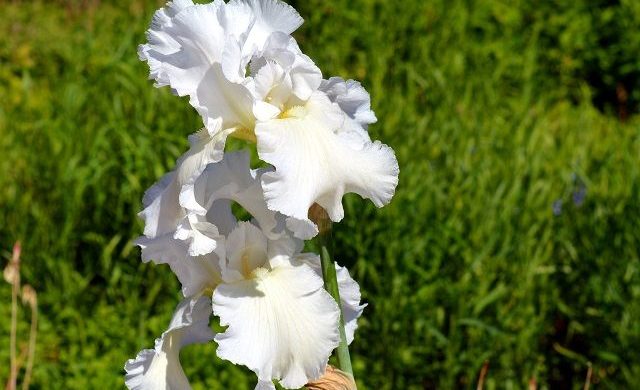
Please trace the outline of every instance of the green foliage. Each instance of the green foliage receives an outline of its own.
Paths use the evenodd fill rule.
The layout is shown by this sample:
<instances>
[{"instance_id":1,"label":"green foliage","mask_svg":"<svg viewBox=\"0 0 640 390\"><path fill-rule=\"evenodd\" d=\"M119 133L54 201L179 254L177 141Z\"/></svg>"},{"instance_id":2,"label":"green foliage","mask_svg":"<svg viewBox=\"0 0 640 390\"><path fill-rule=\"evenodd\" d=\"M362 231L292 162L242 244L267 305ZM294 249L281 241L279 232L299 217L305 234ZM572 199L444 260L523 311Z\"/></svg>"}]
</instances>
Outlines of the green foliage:
<instances>
[{"instance_id":1,"label":"green foliage","mask_svg":"<svg viewBox=\"0 0 640 390\"><path fill-rule=\"evenodd\" d=\"M594 104L599 108L626 117L630 111L637 111L640 107L640 36L640 3L636 1L600 0L581 0L573 2L549 2L542 4L536 1L526 5L526 14L525 23L533 24L545 21L535 33L542 46L548 49L540 53L545 67L544 71L554 76L551 80L559 78L561 82L572 87L568 92L574 100L580 97L572 90L585 80L592 88Z\"/></svg>"},{"instance_id":2,"label":"green foliage","mask_svg":"<svg viewBox=\"0 0 640 390\"><path fill-rule=\"evenodd\" d=\"M295 37L326 74L359 79L370 92L379 121L369 132L395 149L401 166L400 184L391 205L379 210L355 196L345 198L346 219L336 227L336 256L361 284L368 305L352 348L355 375L362 389L473 388L484 360L491 361L486 388L523 388L533 376L542 388L581 388L589 361L602 388L629 388L640 378L640 122L632 115L623 123L607 112L619 113L622 106L614 89L621 83L628 94L627 114L632 114L640 102L640 10L637 2L513 2L338 0L307 0L294 2L307 21ZM23 280L39 290L41 320L33 388L121 388L124 361L152 344L166 326L179 296L179 286L168 268L141 263L131 242L143 229L136 217L143 191L169 169L186 147L186 135L198 129L201 121L185 100L176 98L166 89L154 89L135 51L159 1L58 2L1 3L0 78L0 242L6 259L14 240L23 240ZM214 345L187 347L181 356L195 389L251 388L255 381L246 369L216 359ZM0 287L1 334L8 334L10 288ZM8 337L0 337L0 361L8 361ZM0 378L8 377L8 364L0 364ZM25 336L28 324L24 317L20 334Z\"/></svg>"}]
</instances>

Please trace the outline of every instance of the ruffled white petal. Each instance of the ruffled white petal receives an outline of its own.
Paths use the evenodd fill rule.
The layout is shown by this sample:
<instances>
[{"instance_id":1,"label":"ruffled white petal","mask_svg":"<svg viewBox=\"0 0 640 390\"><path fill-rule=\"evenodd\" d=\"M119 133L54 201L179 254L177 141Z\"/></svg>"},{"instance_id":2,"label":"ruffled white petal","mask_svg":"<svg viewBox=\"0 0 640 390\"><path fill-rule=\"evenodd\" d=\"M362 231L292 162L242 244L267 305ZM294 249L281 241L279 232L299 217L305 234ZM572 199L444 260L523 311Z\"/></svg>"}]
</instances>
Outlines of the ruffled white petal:
<instances>
[{"instance_id":1,"label":"ruffled white petal","mask_svg":"<svg viewBox=\"0 0 640 390\"><path fill-rule=\"evenodd\" d=\"M175 229L175 222L184 216L184 214L178 202L179 189L175 171L164 175L164 176L144 193L143 202L144 209L138 215L145 221L144 234L148 237L157 237L170 232Z\"/></svg>"},{"instance_id":2,"label":"ruffled white petal","mask_svg":"<svg viewBox=\"0 0 640 390\"><path fill-rule=\"evenodd\" d=\"M219 161L224 157L224 147L226 142L226 138L235 131L235 128L222 129L222 120L211 120L206 127L188 137L190 149L182 156L178 159L177 163L178 179L181 187L194 181L200 174L208 164Z\"/></svg>"},{"instance_id":3,"label":"ruffled white petal","mask_svg":"<svg viewBox=\"0 0 640 390\"><path fill-rule=\"evenodd\" d=\"M310 220L306 218L302 219L298 219L293 217L288 217L286 220L286 225L288 230L292 232L297 238L305 240L311 239L317 235L319 231L315 223Z\"/></svg>"},{"instance_id":4,"label":"ruffled white petal","mask_svg":"<svg viewBox=\"0 0 640 390\"><path fill-rule=\"evenodd\" d=\"M229 325L225 332L216 336L219 356L234 363L245 365L258 374L259 381L279 380L285 388L298 388L323 374L331 351L338 345L339 337L337 329L339 313L336 303L324 289L322 279L306 264L294 265L279 265L273 269L261 268L254 270L252 279L217 286L212 299L214 313L219 316L222 325Z\"/></svg>"},{"instance_id":5,"label":"ruffled white petal","mask_svg":"<svg viewBox=\"0 0 640 390\"><path fill-rule=\"evenodd\" d=\"M350 345L354 338L355 332L357 328L357 320L362 314L366 304L360 304L361 300L361 295L359 285L349 274L347 269L336 264L337 280L338 280L341 303L343 313L347 343Z\"/></svg>"},{"instance_id":6,"label":"ruffled white petal","mask_svg":"<svg viewBox=\"0 0 640 390\"><path fill-rule=\"evenodd\" d=\"M178 159L176 169L164 176L146 192L143 198L143 210L139 215L145 222L144 235L151 238L175 231L176 225L187 215L179 203L180 195L183 186L192 182L204 169L207 164L222 159L223 155L224 140L227 134L223 131L218 132L215 138L213 137L204 129L189 137L190 149Z\"/></svg>"},{"instance_id":7,"label":"ruffled white petal","mask_svg":"<svg viewBox=\"0 0 640 390\"><path fill-rule=\"evenodd\" d=\"M232 0L226 5L226 10L239 14L246 14L249 9L253 16L251 28L246 34L246 39L244 43L243 54L250 57L255 53L260 51L264 46L266 41L273 32L280 32L289 34L296 30L304 21L295 9L282 1L278 0Z\"/></svg>"},{"instance_id":8,"label":"ruffled white petal","mask_svg":"<svg viewBox=\"0 0 640 390\"><path fill-rule=\"evenodd\" d=\"M162 255L162 249L153 248L153 239L172 234L176 239L189 241L191 246L189 250L191 255L199 255L211 252L216 246L212 244L217 235L215 226L218 222L204 217L211 207L212 212L210 216L221 215L227 220L230 212L230 203L213 206L214 201L221 199L230 199L238 202L255 215L266 231L271 232L276 226L275 212L269 211L264 205L261 195L259 172L250 170L248 152L228 153L224 160L216 164L210 164L204 173L206 165L218 159L222 159L222 151L217 148L204 130L189 138L193 147L178 160L176 170L166 175L147 191L143 199L144 210L139 214L145 222L143 259L151 257L147 251ZM160 261L166 262L171 259L163 257ZM166 236L160 241L165 242Z\"/></svg>"},{"instance_id":9,"label":"ruffled white petal","mask_svg":"<svg viewBox=\"0 0 640 390\"><path fill-rule=\"evenodd\" d=\"M212 138L205 129L189 137L191 149L178 159L176 169L165 176L145 193L143 200L144 210L139 214L145 222L144 236L135 241L141 248L143 261L152 261L168 264L180 280L185 296L190 296L199 292L206 288L211 288L220 281L219 257L224 258L224 238L204 216L188 212L180 203L186 187L193 188L193 180L200 175L206 165L211 162L222 158L223 153L219 145L220 138ZM220 211L222 204L217 207L212 207L212 213L221 216L225 213ZM230 206L226 205L225 209L230 213Z\"/></svg>"},{"instance_id":10,"label":"ruffled white petal","mask_svg":"<svg viewBox=\"0 0 640 390\"><path fill-rule=\"evenodd\" d=\"M346 267L342 267L335 263L336 272L345 327L345 331L348 344L352 343L357 327L357 320L362 314L366 304L361 304L361 295L359 285L350 275ZM320 257L314 254L301 254L296 257L297 260L303 262L311 267L316 272L319 277L322 277L322 271Z\"/></svg>"},{"instance_id":11,"label":"ruffled white petal","mask_svg":"<svg viewBox=\"0 0 640 390\"><path fill-rule=\"evenodd\" d=\"M181 241L176 240L173 233L169 233L153 237L149 237L143 236L136 239L134 243L141 248L141 257L143 262L147 262L152 261L156 264L165 264L185 258L188 252L188 245Z\"/></svg>"},{"instance_id":12,"label":"ruffled white petal","mask_svg":"<svg viewBox=\"0 0 640 390\"><path fill-rule=\"evenodd\" d=\"M232 25L225 20L225 2L217 0L210 4L196 5L185 2L178 7L171 4L157 12L151 27L147 34L149 42L140 46L139 53L141 59L147 61L150 67L150 76L156 80L156 86L169 85L180 96L190 95L190 102L202 116L206 127L213 132L215 121L221 120L226 129L233 126L252 125L251 107L252 101L250 93L242 84L246 62L241 57L241 36L248 33L253 15L247 14ZM248 106L244 108L240 102L248 102Z\"/></svg>"},{"instance_id":13,"label":"ruffled white petal","mask_svg":"<svg viewBox=\"0 0 640 390\"><path fill-rule=\"evenodd\" d=\"M256 64L252 64L252 71L254 71L262 65L263 61L272 61L278 63L284 70L290 80L290 87L291 91L296 97L302 101L306 101L314 91L318 89L322 81L322 74L320 70L309 57L303 54L294 38L286 34L275 32L268 39L261 57L265 60L256 59Z\"/></svg>"},{"instance_id":14,"label":"ruffled white petal","mask_svg":"<svg viewBox=\"0 0 640 390\"><path fill-rule=\"evenodd\" d=\"M256 16L256 21L253 30L256 36L267 38L271 33L277 31L289 34L295 31L304 21L303 19L294 8L282 1L278 0L239 0L248 3Z\"/></svg>"},{"instance_id":15,"label":"ruffled white petal","mask_svg":"<svg viewBox=\"0 0 640 390\"><path fill-rule=\"evenodd\" d=\"M280 236L283 229L282 223L278 220L276 212L269 210L264 199L260 179L266 170L251 170L250 165L250 154L246 151L227 153L222 161L208 166L194 183L192 187L185 186L179 200L188 212L201 215L206 214L206 220L213 224L224 228L221 232L225 234L229 234L230 203L226 202L219 205L214 209L214 204L221 200L230 200L236 202L251 214L256 220L261 228L267 236L274 239ZM221 216L221 221L217 220L215 216ZM222 209L224 204L227 210Z\"/></svg>"},{"instance_id":16,"label":"ruffled white petal","mask_svg":"<svg viewBox=\"0 0 640 390\"><path fill-rule=\"evenodd\" d=\"M144 233L145 237L138 240L137 244L141 246L143 261L152 259L159 263L169 263L186 257L187 253L183 254L178 252L183 246L176 241L186 241L188 255L193 256L203 255L221 249L222 244L216 228L201 217L188 215L187 211L179 204L185 186L191 185L192 180L199 175L207 164L222 157L222 151L216 148L220 145L203 130L190 137L191 149L178 160L176 169L163 177L160 181L149 189L143 199L144 210L138 215L145 221Z\"/></svg>"},{"instance_id":17,"label":"ruffled white petal","mask_svg":"<svg viewBox=\"0 0 640 390\"><path fill-rule=\"evenodd\" d=\"M254 99L250 91L252 80L246 78L245 69L251 58L260 54L271 35L280 34L288 46L279 50L299 50L289 34L302 24L303 20L293 8L280 0L234 0L226 4L222 0L217 0L212 3L203 5L194 4L190 1L171 2L164 8L157 11L147 35L148 43L139 46L139 57L149 63L150 77L156 80L156 86L169 85L177 94L190 96L190 102L202 116L206 127L212 129L211 121L221 120L224 128L237 127L252 130L254 118L252 111ZM296 93L302 88L308 94L309 85L322 78L309 58L300 53L298 57L306 60L292 75L295 81L294 89Z\"/></svg>"},{"instance_id":18,"label":"ruffled white petal","mask_svg":"<svg viewBox=\"0 0 640 390\"><path fill-rule=\"evenodd\" d=\"M146 237L141 237L136 240L136 244L140 246L142 250L142 261L147 262L152 260L157 264L168 264L171 269L182 285L182 292L185 297L194 296L207 289L213 289L221 280L220 260L218 254L214 253L210 253L202 256L192 257L188 255L188 246L186 242L174 239L172 234L151 239ZM225 252L221 250L223 257Z\"/></svg>"},{"instance_id":19,"label":"ruffled white petal","mask_svg":"<svg viewBox=\"0 0 640 390\"><path fill-rule=\"evenodd\" d=\"M147 61L150 68L150 79L155 79L157 87L165 86L170 84L170 76L160 59L179 50L180 45L166 30L173 25L173 18L182 10L195 4L190 0L169 1L166 6L156 11L153 17L150 28L147 32L148 43L139 46L138 50L139 58L143 61Z\"/></svg>"},{"instance_id":20,"label":"ruffled white petal","mask_svg":"<svg viewBox=\"0 0 640 390\"><path fill-rule=\"evenodd\" d=\"M190 101L202 117L207 128L211 129L217 120L222 120L224 129L235 127L246 129L251 129L255 120L252 112L253 102L253 97L249 89L244 85L230 82L225 76L221 63L215 63L207 70Z\"/></svg>"},{"instance_id":21,"label":"ruffled white petal","mask_svg":"<svg viewBox=\"0 0 640 390\"><path fill-rule=\"evenodd\" d=\"M195 343L205 343L213 339L214 335L208 325L211 312L210 298L205 297L186 299L179 304L174 314L169 327L155 343L155 348L141 351L135 359L130 359L125 365L125 385L132 390L185 390L191 388L188 380L180 364L179 357L180 348Z\"/></svg>"},{"instance_id":22,"label":"ruffled white petal","mask_svg":"<svg viewBox=\"0 0 640 390\"><path fill-rule=\"evenodd\" d=\"M331 101L337 103L340 107L348 116L366 129L368 125L377 122L375 114L371 109L370 98L369 94L359 82L354 80L345 80L339 77L331 77L330 79L322 81L319 90L325 92Z\"/></svg>"},{"instance_id":23,"label":"ruffled white petal","mask_svg":"<svg viewBox=\"0 0 640 390\"><path fill-rule=\"evenodd\" d=\"M308 210L313 203L317 203L325 209L333 221L338 222L343 218L342 197L345 193L353 192L371 200L378 208L389 202L394 193L398 180L398 164L392 149L378 141L372 142L367 138L343 129L345 114L321 92L315 92L304 106L293 107L283 114L283 118L257 123L255 130L259 157L275 167L275 172L265 173L262 177L262 185L269 208L300 220L308 220ZM294 232L298 238L300 232Z\"/></svg>"},{"instance_id":24,"label":"ruffled white petal","mask_svg":"<svg viewBox=\"0 0 640 390\"><path fill-rule=\"evenodd\" d=\"M217 249L222 245L219 232L216 226L206 221L202 221L197 215L188 215L178 224L174 236L176 239L190 241L189 250L189 256L195 256L204 255L212 252Z\"/></svg>"},{"instance_id":25,"label":"ruffled white petal","mask_svg":"<svg viewBox=\"0 0 640 390\"><path fill-rule=\"evenodd\" d=\"M192 95L208 69L214 62L220 62L226 39L226 35L218 19L218 11L224 4L222 0L217 0L212 3L203 5L195 5L189 1L171 2L164 8L156 12L150 28L147 32L148 43L139 46L140 59L147 62L150 68L150 77L156 80L156 86L162 86L169 85L179 96Z\"/></svg>"}]
</instances>

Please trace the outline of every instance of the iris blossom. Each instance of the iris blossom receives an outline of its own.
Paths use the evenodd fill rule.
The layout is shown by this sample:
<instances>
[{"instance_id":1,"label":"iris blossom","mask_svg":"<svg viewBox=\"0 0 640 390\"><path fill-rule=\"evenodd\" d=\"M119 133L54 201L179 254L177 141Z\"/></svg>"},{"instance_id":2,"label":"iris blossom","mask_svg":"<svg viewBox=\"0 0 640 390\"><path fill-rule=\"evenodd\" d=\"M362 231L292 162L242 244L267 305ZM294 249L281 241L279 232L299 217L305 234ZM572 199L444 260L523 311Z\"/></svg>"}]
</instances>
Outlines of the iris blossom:
<instances>
[{"instance_id":1,"label":"iris blossom","mask_svg":"<svg viewBox=\"0 0 640 390\"><path fill-rule=\"evenodd\" d=\"M208 163L221 160L227 136L233 136L255 142L259 158L272 165L275 170L262 176L261 183L268 208L289 217L287 225L297 238L309 239L318 233L317 227L308 219L308 208L315 203L325 208L333 221L340 221L344 215L341 200L345 193L356 193L380 207L388 203L395 192L399 171L397 161L391 148L368 137L367 126L377 120L370 108L370 96L359 83L334 77L324 81L321 72L309 57L303 54L290 34L302 24L302 17L292 8L279 0L233 0L228 3L217 1L203 5L195 5L189 0L173 1L155 14L148 36L148 43L140 46L140 57L148 63L157 86L169 85L176 94L189 97L189 102L202 116L205 129L192 138L192 151L176 182L186 198L190 198L191 185Z\"/></svg>"},{"instance_id":2,"label":"iris blossom","mask_svg":"<svg viewBox=\"0 0 640 390\"><path fill-rule=\"evenodd\" d=\"M186 389L188 385L178 358L180 347L196 342L207 342L215 338L204 330L212 312L220 318L220 324L228 326L225 332L215 336L218 356L249 368L258 375L258 388L272 388L274 378L287 388L298 388L322 375L332 350L337 346L339 311L336 301L324 290L319 256L302 252L303 242L292 236L284 227L284 217L268 209L262 195L259 178L268 170L250 170L248 152L227 153L221 162L209 164L194 184L195 201L206 206L203 210L174 207L171 217L159 222L167 214L151 212L150 205L164 197L175 201L179 192L171 186L172 174L164 178L149 195L147 213L143 212L147 225L162 225L173 232L160 238L144 237L139 241L147 260L158 254L170 265L183 285L184 300L178 307L169 328L156 343L155 349L142 351L137 358L127 362L127 385L133 389ZM348 338L350 342L364 306L360 304L359 287L344 267L336 266ZM216 252L191 257L188 245L181 239L201 233L181 233L181 229L189 230L184 222L190 215L203 219L199 223L209 223L216 228ZM252 221L238 221L231 211L231 201L236 202L253 216Z\"/></svg>"},{"instance_id":3,"label":"iris blossom","mask_svg":"<svg viewBox=\"0 0 640 390\"><path fill-rule=\"evenodd\" d=\"M143 260L168 265L180 281L184 298L177 308L167 330L156 341L154 349L146 349L125 364L127 387L138 390L191 388L179 361L180 348L189 344L215 341L219 357L250 368L258 377L256 389L275 389L274 380L286 388L298 388L323 376L330 355L339 344L339 355L352 340L363 308L359 288L346 269L335 264L336 276L322 275L333 263L312 253L303 253L303 240L318 235L318 227L309 219L310 206L321 207L332 221L340 221L344 215L342 200L345 193L355 193L381 207L390 201L398 182L399 167L392 148L370 138L367 127L378 120L372 110L369 94L359 82L336 77L324 78L319 68L302 51L291 34L304 22L294 9L280 0L216 0L208 4L195 4L190 0L173 0L155 13L145 43L139 47L139 57L149 65L151 77L158 87L167 86L178 96L185 96L201 117L204 127L189 137L190 149L177 160L175 168L145 193L141 215L145 223L144 235L135 242L141 247ZM235 137L254 144L263 168L251 169L249 152L224 153L227 137ZM217 316L225 331L215 335L208 326L211 315ZM239 221L233 213L237 205L252 217L249 221ZM335 299L323 288L330 281ZM341 309L345 332L341 336Z\"/></svg>"}]
</instances>

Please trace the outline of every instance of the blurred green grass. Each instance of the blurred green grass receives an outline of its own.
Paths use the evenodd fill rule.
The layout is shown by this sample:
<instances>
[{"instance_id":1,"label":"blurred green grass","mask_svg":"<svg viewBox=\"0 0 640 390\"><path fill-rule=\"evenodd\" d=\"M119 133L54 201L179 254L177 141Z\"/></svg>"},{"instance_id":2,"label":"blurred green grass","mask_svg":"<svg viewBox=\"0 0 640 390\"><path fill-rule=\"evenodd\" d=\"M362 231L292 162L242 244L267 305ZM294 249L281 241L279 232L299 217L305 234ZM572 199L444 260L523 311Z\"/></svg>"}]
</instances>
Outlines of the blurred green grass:
<instances>
[{"instance_id":1,"label":"blurred green grass","mask_svg":"<svg viewBox=\"0 0 640 390\"><path fill-rule=\"evenodd\" d=\"M336 255L361 284L368 305L353 346L354 368L362 389L473 388L484 360L491 362L485 388L521 389L534 377L541 388L582 388L589 361L600 388L631 388L640 379L640 157L640 122L636 114L640 97L640 4L633 1L517 2L336 0L292 1L307 22L295 36L325 74L360 79L369 91L379 122L369 132L395 149L401 166L400 184L392 204L380 210L352 195L345 199L346 219L336 227ZM41 320L33 388L122 388L123 361L151 345L165 327L179 298L179 286L168 268L142 264L131 242L143 228L136 217L143 191L169 169L186 147L186 135L200 127L200 119L184 100L152 87L145 64L137 61L136 48L159 1L56 1L0 3L0 162L0 246L5 259L15 239L23 241L23 280L39 290ZM216 359L214 345L189 347L182 352L184 365L195 389L251 389L255 380L247 370ZM10 287L0 285L1 335L8 335ZM8 336L0 339L0 379L8 376ZM29 318L21 318L21 335L26 337Z\"/></svg>"}]
</instances>

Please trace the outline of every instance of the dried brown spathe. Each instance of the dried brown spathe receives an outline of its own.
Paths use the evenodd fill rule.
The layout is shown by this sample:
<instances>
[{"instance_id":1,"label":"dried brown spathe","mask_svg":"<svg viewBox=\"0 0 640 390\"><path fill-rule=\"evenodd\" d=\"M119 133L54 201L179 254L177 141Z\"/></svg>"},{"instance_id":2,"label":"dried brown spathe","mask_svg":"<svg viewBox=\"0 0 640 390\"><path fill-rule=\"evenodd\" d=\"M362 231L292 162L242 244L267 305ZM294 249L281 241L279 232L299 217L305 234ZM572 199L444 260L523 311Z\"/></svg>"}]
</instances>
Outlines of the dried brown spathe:
<instances>
[{"instance_id":1,"label":"dried brown spathe","mask_svg":"<svg viewBox=\"0 0 640 390\"><path fill-rule=\"evenodd\" d=\"M309 383L305 386L309 390L356 390L356 385L352 376L351 375L329 365L326 369L325 374L317 380Z\"/></svg>"}]
</instances>

